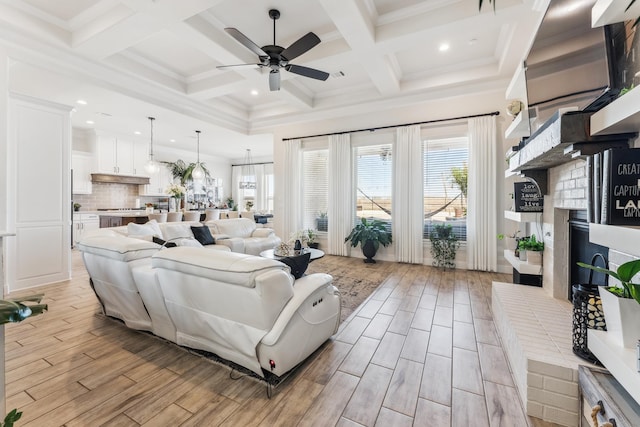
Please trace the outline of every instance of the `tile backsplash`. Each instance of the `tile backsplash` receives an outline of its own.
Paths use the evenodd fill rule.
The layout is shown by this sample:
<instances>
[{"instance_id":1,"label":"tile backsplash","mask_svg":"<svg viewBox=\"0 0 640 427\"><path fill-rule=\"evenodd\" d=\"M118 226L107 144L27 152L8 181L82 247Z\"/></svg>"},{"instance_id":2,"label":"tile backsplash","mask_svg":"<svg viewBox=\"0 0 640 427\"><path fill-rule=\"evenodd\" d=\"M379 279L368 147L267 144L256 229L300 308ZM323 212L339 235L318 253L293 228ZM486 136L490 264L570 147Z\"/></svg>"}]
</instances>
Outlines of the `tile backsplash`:
<instances>
[{"instance_id":1,"label":"tile backsplash","mask_svg":"<svg viewBox=\"0 0 640 427\"><path fill-rule=\"evenodd\" d=\"M94 211L98 209L113 208L134 208L136 205L136 199L139 199L142 206L145 202L158 200L157 198L143 197L139 195L139 186L132 184L108 183L103 183L95 182L92 186L92 194L73 194L73 201L82 205L79 211Z\"/></svg>"}]
</instances>

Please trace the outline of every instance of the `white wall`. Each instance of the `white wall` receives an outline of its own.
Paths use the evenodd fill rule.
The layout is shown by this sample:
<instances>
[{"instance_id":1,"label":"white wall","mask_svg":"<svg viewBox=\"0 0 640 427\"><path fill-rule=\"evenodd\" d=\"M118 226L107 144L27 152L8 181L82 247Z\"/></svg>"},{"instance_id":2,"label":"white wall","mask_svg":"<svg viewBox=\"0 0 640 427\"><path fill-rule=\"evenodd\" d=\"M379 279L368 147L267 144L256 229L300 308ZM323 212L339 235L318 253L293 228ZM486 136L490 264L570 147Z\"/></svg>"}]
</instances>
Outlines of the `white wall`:
<instances>
[{"instance_id":1,"label":"white wall","mask_svg":"<svg viewBox=\"0 0 640 427\"><path fill-rule=\"evenodd\" d=\"M504 142L504 131L512 119L503 115L506 105L504 90L490 92L421 103L412 106L385 111L347 116L341 118L277 127L269 130L274 133L274 164L276 189L283 189L284 173L284 149L283 138L303 137L303 136L383 126L396 125L432 120L441 119L499 111L501 114L498 119L498 169L496 173L498 185L496 189L499 201L498 212L502 212L510 204L508 192L505 188L504 170L507 168L503 158L507 147L516 144L512 141ZM282 221L284 210L289 208L281 191L276 190L275 201L274 226L278 235L284 236L284 227ZM511 272L511 268L504 261L502 255L503 243L499 243L499 270L503 272ZM393 250L389 248L382 248L376 257L381 260L393 258ZM459 268L466 268L465 249L461 248L458 255L457 264ZM504 218L501 214L497 220L497 230L504 230ZM360 256L358 251L353 251L353 256ZM427 249L425 256L429 254Z\"/></svg>"}]
</instances>

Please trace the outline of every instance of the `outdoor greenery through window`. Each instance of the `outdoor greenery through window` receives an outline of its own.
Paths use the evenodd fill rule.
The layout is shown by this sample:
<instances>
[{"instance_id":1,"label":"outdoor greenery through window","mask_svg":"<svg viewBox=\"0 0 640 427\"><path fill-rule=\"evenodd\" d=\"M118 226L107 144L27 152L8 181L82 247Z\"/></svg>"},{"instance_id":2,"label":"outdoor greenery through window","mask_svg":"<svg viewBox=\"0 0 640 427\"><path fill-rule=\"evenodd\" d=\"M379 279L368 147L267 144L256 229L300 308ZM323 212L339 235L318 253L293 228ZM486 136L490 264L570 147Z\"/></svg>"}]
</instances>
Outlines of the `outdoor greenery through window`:
<instances>
[{"instance_id":1,"label":"outdoor greenery through window","mask_svg":"<svg viewBox=\"0 0 640 427\"><path fill-rule=\"evenodd\" d=\"M362 146L355 148L356 168L356 214L358 218L374 218L388 222L390 230L392 215L392 158L392 145L388 143L368 146Z\"/></svg>"},{"instance_id":2,"label":"outdoor greenery through window","mask_svg":"<svg viewBox=\"0 0 640 427\"><path fill-rule=\"evenodd\" d=\"M311 228L323 233L327 231L328 222L326 217L328 205L328 149L305 151L303 153L303 189L304 187L302 204L303 208L303 228Z\"/></svg>"},{"instance_id":3,"label":"outdoor greenery through window","mask_svg":"<svg viewBox=\"0 0 640 427\"><path fill-rule=\"evenodd\" d=\"M428 239L429 235L435 224L451 224L453 232L459 240L466 240L467 187L468 155L468 137L423 140L424 164L424 201L425 223L423 234L423 238Z\"/></svg>"}]
</instances>

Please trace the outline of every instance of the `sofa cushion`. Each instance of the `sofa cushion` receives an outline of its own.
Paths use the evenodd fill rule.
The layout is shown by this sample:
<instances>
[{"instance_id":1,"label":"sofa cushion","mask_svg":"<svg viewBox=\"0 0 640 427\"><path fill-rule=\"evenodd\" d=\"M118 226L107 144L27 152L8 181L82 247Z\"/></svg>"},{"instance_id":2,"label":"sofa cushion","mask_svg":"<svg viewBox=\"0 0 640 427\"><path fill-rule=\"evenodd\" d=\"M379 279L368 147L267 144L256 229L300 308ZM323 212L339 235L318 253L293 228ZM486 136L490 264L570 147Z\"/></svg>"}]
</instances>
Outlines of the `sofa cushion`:
<instances>
[{"instance_id":1,"label":"sofa cushion","mask_svg":"<svg viewBox=\"0 0 640 427\"><path fill-rule=\"evenodd\" d=\"M295 256L285 257L277 260L285 264L290 267L291 273L296 280L303 276L308 266L310 259L311 253L309 252L301 255Z\"/></svg>"},{"instance_id":2,"label":"sofa cushion","mask_svg":"<svg viewBox=\"0 0 640 427\"><path fill-rule=\"evenodd\" d=\"M215 220L207 222L206 225L214 229L214 234L226 234L232 237L248 238L252 236L252 234L256 228L256 223L246 218L237 218L235 219L229 219Z\"/></svg>"},{"instance_id":3,"label":"sofa cushion","mask_svg":"<svg viewBox=\"0 0 640 427\"><path fill-rule=\"evenodd\" d=\"M215 240L211 233L210 229L207 227L199 226L190 226L195 239L203 245L208 245L215 244Z\"/></svg>"},{"instance_id":4,"label":"sofa cushion","mask_svg":"<svg viewBox=\"0 0 640 427\"><path fill-rule=\"evenodd\" d=\"M191 231L191 227L188 223L176 222L171 223L164 223L162 226L163 235L165 240L170 241L176 241L184 239L193 239L195 234Z\"/></svg>"},{"instance_id":5,"label":"sofa cushion","mask_svg":"<svg viewBox=\"0 0 640 427\"><path fill-rule=\"evenodd\" d=\"M159 251L159 246L155 243L133 238L121 236L110 236L97 236L82 240L79 245L80 251L126 262L144 258L148 258Z\"/></svg>"},{"instance_id":6,"label":"sofa cushion","mask_svg":"<svg viewBox=\"0 0 640 427\"><path fill-rule=\"evenodd\" d=\"M232 252L202 250L205 248L179 247L168 251L158 251L152 259L152 266L201 277L212 279L218 282L227 283L251 288L255 286L255 277L270 270L284 270L286 266L275 260Z\"/></svg>"},{"instance_id":7,"label":"sofa cushion","mask_svg":"<svg viewBox=\"0 0 640 427\"><path fill-rule=\"evenodd\" d=\"M163 239L163 234L156 220L151 220L144 224L139 224L132 222L127 225L127 234L130 236L155 236Z\"/></svg>"}]
</instances>

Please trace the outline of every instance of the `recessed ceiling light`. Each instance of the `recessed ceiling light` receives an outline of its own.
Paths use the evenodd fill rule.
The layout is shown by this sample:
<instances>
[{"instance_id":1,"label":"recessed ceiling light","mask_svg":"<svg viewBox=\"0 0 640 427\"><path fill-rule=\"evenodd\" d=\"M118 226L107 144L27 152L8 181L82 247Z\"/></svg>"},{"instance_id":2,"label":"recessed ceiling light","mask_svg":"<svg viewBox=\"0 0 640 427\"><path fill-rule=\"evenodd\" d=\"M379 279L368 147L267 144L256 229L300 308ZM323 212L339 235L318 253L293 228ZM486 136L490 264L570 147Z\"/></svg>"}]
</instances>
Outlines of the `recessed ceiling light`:
<instances>
[{"instance_id":1,"label":"recessed ceiling light","mask_svg":"<svg viewBox=\"0 0 640 427\"><path fill-rule=\"evenodd\" d=\"M471 38L473 39L470 39L468 43L470 44L468 45L473 45L477 43L478 41L479 40L475 38Z\"/></svg>"},{"instance_id":2,"label":"recessed ceiling light","mask_svg":"<svg viewBox=\"0 0 640 427\"><path fill-rule=\"evenodd\" d=\"M170 142L174 143L177 141L174 139L170 139Z\"/></svg>"},{"instance_id":3,"label":"recessed ceiling light","mask_svg":"<svg viewBox=\"0 0 640 427\"><path fill-rule=\"evenodd\" d=\"M141 135L141 132L139 131L134 131L134 134L137 135Z\"/></svg>"},{"instance_id":4,"label":"recessed ceiling light","mask_svg":"<svg viewBox=\"0 0 640 427\"><path fill-rule=\"evenodd\" d=\"M259 94L258 90L254 89L250 91L250 93L251 95L256 96Z\"/></svg>"},{"instance_id":5,"label":"recessed ceiling light","mask_svg":"<svg viewBox=\"0 0 640 427\"><path fill-rule=\"evenodd\" d=\"M75 102L78 104L83 105L87 105L87 101L80 99L79 99Z\"/></svg>"},{"instance_id":6,"label":"recessed ceiling light","mask_svg":"<svg viewBox=\"0 0 640 427\"><path fill-rule=\"evenodd\" d=\"M440 52L444 52L448 50L449 50L450 47L448 43L443 43L439 46L439 50Z\"/></svg>"},{"instance_id":7,"label":"recessed ceiling light","mask_svg":"<svg viewBox=\"0 0 640 427\"><path fill-rule=\"evenodd\" d=\"M86 123L86 124L93 125L95 122L91 120L87 120Z\"/></svg>"}]
</instances>

